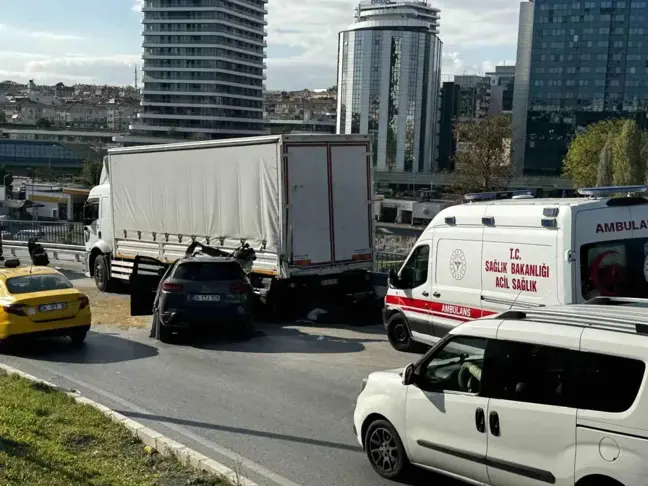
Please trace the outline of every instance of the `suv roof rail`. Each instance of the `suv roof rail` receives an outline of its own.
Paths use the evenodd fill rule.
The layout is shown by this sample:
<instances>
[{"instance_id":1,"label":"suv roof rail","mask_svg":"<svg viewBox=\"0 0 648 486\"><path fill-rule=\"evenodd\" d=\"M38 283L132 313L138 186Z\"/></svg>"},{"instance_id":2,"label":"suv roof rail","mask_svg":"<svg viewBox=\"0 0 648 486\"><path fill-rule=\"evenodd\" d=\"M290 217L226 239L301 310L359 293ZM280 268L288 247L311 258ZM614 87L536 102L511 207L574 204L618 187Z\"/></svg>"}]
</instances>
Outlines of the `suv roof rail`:
<instances>
[{"instance_id":1,"label":"suv roof rail","mask_svg":"<svg viewBox=\"0 0 648 486\"><path fill-rule=\"evenodd\" d=\"M534 198L534 190L515 190L513 191L485 192L464 194L464 200L467 202L474 202L498 200L509 199L523 199Z\"/></svg>"},{"instance_id":2,"label":"suv roof rail","mask_svg":"<svg viewBox=\"0 0 648 486\"><path fill-rule=\"evenodd\" d=\"M629 185L625 186L609 186L597 187L579 188L577 193L583 196L588 196L593 198L600 197L610 197L621 193L625 193L629 195L646 192L648 189L645 185Z\"/></svg>"},{"instance_id":3,"label":"suv roof rail","mask_svg":"<svg viewBox=\"0 0 648 486\"><path fill-rule=\"evenodd\" d=\"M581 305L597 305L614 306L625 305L639 307L644 307L648 308L648 299L646 298L615 297L599 296L586 301Z\"/></svg>"},{"instance_id":4,"label":"suv roof rail","mask_svg":"<svg viewBox=\"0 0 648 486\"><path fill-rule=\"evenodd\" d=\"M590 301L589 305L580 304L523 310L512 310L493 316L493 318L509 320L528 320L550 324L555 324L582 328L586 327L617 332L648 335L648 299L631 299L645 305L628 306L622 310L618 308L592 307L590 305L606 305L601 301L597 304Z\"/></svg>"}]
</instances>

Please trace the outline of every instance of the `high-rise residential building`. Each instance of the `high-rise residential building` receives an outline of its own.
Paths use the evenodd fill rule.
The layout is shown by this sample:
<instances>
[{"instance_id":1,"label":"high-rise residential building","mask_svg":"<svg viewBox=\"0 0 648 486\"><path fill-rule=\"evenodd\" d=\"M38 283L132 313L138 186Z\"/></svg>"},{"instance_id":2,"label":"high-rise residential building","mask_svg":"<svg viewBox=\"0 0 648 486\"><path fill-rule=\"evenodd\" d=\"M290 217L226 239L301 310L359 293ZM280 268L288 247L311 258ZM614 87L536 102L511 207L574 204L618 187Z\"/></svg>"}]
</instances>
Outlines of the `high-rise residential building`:
<instances>
[{"instance_id":1,"label":"high-rise residential building","mask_svg":"<svg viewBox=\"0 0 648 486\"><path fill-rule=\"evenodd\" d=\"M267 0L145 0L143 7L143 22L144 71L141 108L137 121L130 128L140 135L196 139L211 139L257 135L265 133L263 119L264 92Z\"/></svg>"},{"instance_id":2,"label":"high-rise residential building","mask_svg":"<svg viewBox=\"0 0 648 486\"><path fill-rule=\"evenodd\" d=\"M376 171L427 172L435 170L438 153L438 136L441 56L442 44L438 36L439 10L420 0L371 0L362 2L356 7L354 23L339 35L337 132L342 134L367 133L374 136L373 161Z\"/></svg>"},{"instance_id":3,"label":"high-rise residential building","mask_svg":"<svg viewBox=\"0 0 648 486\"><path fill-rule=\"evenodd\" d=\"M459 112L459 118L465 120L471 120L486 117L489 113L491 102L491 80L488 76L472 75L458 75L454 77L454 83L458 85L460 89Z\"/></svg>"},{"instance_id":4,"label":"high-rise residential building","mask_svg":"<svg viewBox=\"0 0 648 486\"><path fill-rule=\"evenodd\" d=\"M515 71L516 67L512 65L495 66L495 71L486 73L486 75L491 81L491 101L489 111L490 116L502 114L510 114L512 111L512 105L514 90Z\"/></svg>"},{"instance_id":5,"label":"high-rise residential building","mask_svg":"<svg viewBox=\"0 0 648 486\"><path fill-rule=\"evenodd\" d=\"M523 173L531 175L559 175L570 142L578 131L592 123L609 118L632 117L645 122L648 109L648 45L646 41L648 13L648 2L633 0L621 1L613 0L537 0L522 4L518 53L515 102L525 109L526 117L522 117L521 109L514 121L514 136L524 134L524 155L514 149L515 163L522 164ZM518 84L524 81L527 85L528 97L518 90Z\"/></svg>"}]
</instances>

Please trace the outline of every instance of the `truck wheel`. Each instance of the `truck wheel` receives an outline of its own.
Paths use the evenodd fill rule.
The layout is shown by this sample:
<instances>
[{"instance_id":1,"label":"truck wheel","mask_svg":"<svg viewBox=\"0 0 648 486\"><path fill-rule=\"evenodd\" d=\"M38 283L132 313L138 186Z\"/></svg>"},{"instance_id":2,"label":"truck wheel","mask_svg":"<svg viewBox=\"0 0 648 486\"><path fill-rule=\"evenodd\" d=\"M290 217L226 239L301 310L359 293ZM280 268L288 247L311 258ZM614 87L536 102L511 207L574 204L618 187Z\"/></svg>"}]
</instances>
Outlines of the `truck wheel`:
<instances>
[{"instance_id":1,"label":"truck wheel","mask_svg":"<svg viewBox=\"0 0 648 486\"><path fill-rule=\"evenodd\" d=\"M396 314L388 321L387 328L387 336L390 343L394 349L403 352L413 353L420 352L424 349L423 345L413 340L409 327L404 316L400 314Z\"/></svg>"},{"instance_id":2,"label":"truck wheel","mask_svg":"<svg viewBox=\"0 0 648 486\"><path fill-rule=\"evenodd\" d=\"M112 291L114 286L114 282L110 278L107 261L105 256L100 255L95 258L94 265L94 278L97 289L103 292L108 292Z\"/></svg>"}]
</instances>

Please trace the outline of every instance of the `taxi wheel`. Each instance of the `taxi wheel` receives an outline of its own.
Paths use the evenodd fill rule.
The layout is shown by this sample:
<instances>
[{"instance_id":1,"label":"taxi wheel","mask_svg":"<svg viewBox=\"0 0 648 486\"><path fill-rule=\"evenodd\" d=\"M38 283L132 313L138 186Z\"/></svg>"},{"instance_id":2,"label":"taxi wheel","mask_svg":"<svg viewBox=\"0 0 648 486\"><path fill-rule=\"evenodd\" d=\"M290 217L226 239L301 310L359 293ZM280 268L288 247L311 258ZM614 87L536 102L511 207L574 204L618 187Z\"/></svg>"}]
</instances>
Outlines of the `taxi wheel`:
<instances>
[{"instance_id":1,"label":"taxi wheel","mask_svg":"<svg viewBox=\"0 0 648 486\"><path fill-rule=\"evenodd\" d=\"M87 330L82 330L84 331L76 331L70 334L69 336L74 346L81 346L83 345L87 335Z\"/></svg>"}]
</instances>

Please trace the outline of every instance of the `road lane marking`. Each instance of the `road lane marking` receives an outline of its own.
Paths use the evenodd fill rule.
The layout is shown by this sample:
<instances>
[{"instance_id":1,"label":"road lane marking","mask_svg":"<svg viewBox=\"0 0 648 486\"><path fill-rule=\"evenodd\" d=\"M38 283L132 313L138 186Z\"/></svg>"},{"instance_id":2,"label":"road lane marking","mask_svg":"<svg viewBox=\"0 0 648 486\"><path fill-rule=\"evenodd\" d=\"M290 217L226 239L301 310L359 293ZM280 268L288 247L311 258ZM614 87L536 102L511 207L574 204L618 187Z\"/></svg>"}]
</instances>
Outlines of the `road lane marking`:
<instances>
[{"instance_id":1,"label":"road lane marking","mask_svg":"<svg viewBox=\"0 0 648 486\"><path fill-rule=\"evenodd\" d=\"M300 486L300 485L259 464L247 459L236 453L194 433L182 426L176 424L148 419L180 434L229 459L236 464L241 463L242 467L270 480L280 486ZM62 378L99 395L107 398L135 412L152 416L157 415L111 393L98 388L81 380L64 375L63 374ZM38 364L30 362L30 365L40 369L45 373L52 373L52 368L45 368Z\"/></svg>"}]
</instances>

